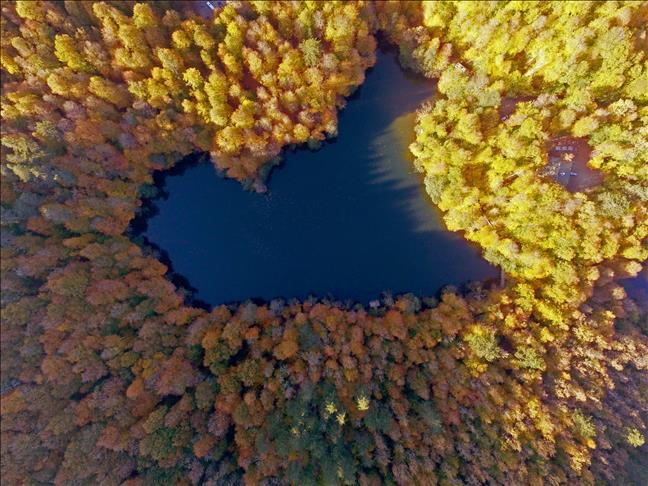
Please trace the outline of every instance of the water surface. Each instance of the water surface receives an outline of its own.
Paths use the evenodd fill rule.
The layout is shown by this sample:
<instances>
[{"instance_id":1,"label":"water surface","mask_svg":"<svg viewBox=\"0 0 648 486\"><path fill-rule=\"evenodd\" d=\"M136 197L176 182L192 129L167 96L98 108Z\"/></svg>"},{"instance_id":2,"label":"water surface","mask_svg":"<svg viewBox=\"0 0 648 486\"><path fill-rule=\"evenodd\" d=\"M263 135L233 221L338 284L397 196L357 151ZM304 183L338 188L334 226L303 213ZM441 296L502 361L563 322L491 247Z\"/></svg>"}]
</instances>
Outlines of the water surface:
<instances>
[{"instance_id":1,"label":"water surface","mask_svg":"<svg viewBox=\"0 0 648 486\"><path fill-rule=\"evenodd\" d=\"M163 178L163 197L155 201L156 214L150 218L143 235L167 254L174 272L184 277L197 293L197 298L212 305L255 298L263 299L317 296L367 303L385 291L393 293L413 292L419 295L434 295L442 286L497 276L497 272L480 257L477 248L470 245L459 235L446 230L436 209L425 194L420 175L414 171L407 147L414 137L414 110L435 93L435 83L409 76L400 69L393 53L379 53L376 66L368 73L366 81L340 114L338 137L315 152L303 148L286 153L282 166L273 170L265 195L243 191L237 182L220 178L209 163L187 164Z\"/></svg>"}]
</instances>

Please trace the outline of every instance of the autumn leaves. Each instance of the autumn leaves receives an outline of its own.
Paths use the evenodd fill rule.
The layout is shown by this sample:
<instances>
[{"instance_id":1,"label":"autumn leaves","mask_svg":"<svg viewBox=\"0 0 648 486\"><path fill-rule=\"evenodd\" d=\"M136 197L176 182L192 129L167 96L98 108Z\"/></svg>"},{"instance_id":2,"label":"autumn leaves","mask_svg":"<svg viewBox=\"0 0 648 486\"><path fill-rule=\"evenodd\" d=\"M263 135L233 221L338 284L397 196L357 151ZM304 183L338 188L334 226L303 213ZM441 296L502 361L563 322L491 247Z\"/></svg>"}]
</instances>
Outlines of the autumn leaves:
<instances>
[{"instance_id":1,"label":"autumn leaves","mask_svg":"<svg viewBox=\"0 0 648 486\"><path fill-rule=\"evenodd\" d=\"M644 3L328 2L230 2L209 21L174 10L170 2L24 2L2 3L2 434L3 480L9 483L100 484L317 484L499 484L590 483L622 477L628 450L644 443L646 341L635 324L643 313L625 297L617 279L636 273L646 256L646 62L642 52ZM373 63L377 29L399 45L403 63L439 80L438 101L420 112L413 151L431 197L446 213L446 224L482 246L486 257L504 268L512 283L502 290L475 283L464 296L446 288L438 301L407 296L369 310L308 301L219 307L210 312L184 305L184 296L165 277L166 268L124 235L153 171L166 169L192 150L211 151L228 175L239 180L256 178L260 167L291 143L315 143L337 131L336 112ZM605 175L602 186L574 195L541 176L547 139L561 133L588 137L593 154L590 164ZM526 96L504 122L498 110L503 95Z\"/></svg>"},{"instance_id":2,"label":"autumn leaves","mask_svg":"<svg viewBox=\"0 0 648 486\"><path fill-rule=\"evenodd\" d=\"M597 265L615 264L620 277L638 271L638 264L648 256L642 242L648 235L645 225L647 195L637 182L646 180L646 156L640 134L646 131L646 95L637 91L637 85L647 82L644 54L635 48L633 38L642 32L635 22L646 10L641 4L591 4L572 16L570 4L550 3L534 6L511 4L501 8L482 3L460 3L441 6L424 5L418 13L428 37L418 37L420 44L413 52L401 51L430 76L438 71L427 71L415 53L430 42L429 36L451 42L462 61L442 70L439 82L440 100L419 114L417 140L411 147L420 170L426 174L426 186L433 200L445 211L449 229L465 231L466 237L482 245L489 260L503 267L509 275L542 287L543 319L560 319L560 309L549 310L548 305L580 302L589 294ZM589 138L593 153L590 165L603 171L603 184L572 195L540 175L547 162L547 146L560 134ZM403 6L396 34L407 39L415 27L408 28L406 22L413 17L414 6ZM516 96L520 100L503 122L497 114L503 94ZM594 33L616 36L616 48L604 47ZM471 27L458 27L459 20L472 19Z\"/></svg>"}]
</instances>

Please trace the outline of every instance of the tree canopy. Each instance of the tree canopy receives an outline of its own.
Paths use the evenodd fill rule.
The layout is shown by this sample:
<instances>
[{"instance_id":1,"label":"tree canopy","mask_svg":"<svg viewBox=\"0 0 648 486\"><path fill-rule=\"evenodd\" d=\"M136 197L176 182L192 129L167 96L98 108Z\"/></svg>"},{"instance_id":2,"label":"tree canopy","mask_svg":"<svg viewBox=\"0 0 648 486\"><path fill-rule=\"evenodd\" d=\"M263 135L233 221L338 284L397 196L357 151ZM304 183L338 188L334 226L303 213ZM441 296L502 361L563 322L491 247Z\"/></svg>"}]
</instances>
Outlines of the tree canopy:
<instances>
[{"instance_id":1,"label":"tree canopy","mask_svg":"<svg viewBox=\"0 0 648 486\"><path fill-rule=\"evenodd\" d=\"M648 231L646 2L223 2L207 20L177 1L14 1L1 5L2 137L0 194L2 202L1 455L3 484L110 485L269 484L633 484L645 480L648 397L648 307L629 299L619 281L638 274L648 255ZM443 211L447 227L482 246L485 258L503 268L507 284L474 283L464 292L447 287L436 298L410 295L386 298L374 309L317 299L243 303L203 310L167 278L167 266L131 240L128 227L152 189L154 171L166 170L192 151L209 152L223 174L262 191L262 180L285 146L306 143L312 147L337 132L337 112L374 62L377 34L400 46L402 65L438 80L438 98L420 109L413 152L432 201ZM549 149L561 137L585 139L592 152L589 167L603 174L600 185L571 193L546 173Z\"/></svg>"}]
</instances>

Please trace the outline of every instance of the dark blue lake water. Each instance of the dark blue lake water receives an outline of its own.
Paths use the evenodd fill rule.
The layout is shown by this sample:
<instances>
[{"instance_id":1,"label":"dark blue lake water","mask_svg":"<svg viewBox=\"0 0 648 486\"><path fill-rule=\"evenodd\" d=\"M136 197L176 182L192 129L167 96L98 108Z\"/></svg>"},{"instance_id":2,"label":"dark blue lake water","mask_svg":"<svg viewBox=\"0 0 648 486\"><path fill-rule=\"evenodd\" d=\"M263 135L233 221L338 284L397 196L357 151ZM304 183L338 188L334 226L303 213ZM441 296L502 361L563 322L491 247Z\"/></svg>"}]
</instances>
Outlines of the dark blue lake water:
<instances>
[{"instance_id":1,"label":"dark blue lake water","mask_svg":"<svg viewBox=\"0 0 648 486\"><path fill-rule=\"evenodd\" d=\"M184 277L195 290L197 298L212 305L255 298L304 298L311 295L365 303L380 296L382 292L434 295L442 286L497 276L497 271L480 257L477 248L468 244L460 235L448 232L423 188L420 175L414 171L407 147L414 137L414 110L435 92L435 83L408 75L400 69L394 54L380 53L375 67L368 73L366 81L340 114L338 137L315 152L304 149L286 153L283 164L274 170L268 183L268 193L263 195L244 191L239 183L220 178L209 163L180 165L185 170L176 170L162 179L163 196L155 201L156 213L150 218L143 235L167 254L174 272Z\"/></svg>"}]
</instances>

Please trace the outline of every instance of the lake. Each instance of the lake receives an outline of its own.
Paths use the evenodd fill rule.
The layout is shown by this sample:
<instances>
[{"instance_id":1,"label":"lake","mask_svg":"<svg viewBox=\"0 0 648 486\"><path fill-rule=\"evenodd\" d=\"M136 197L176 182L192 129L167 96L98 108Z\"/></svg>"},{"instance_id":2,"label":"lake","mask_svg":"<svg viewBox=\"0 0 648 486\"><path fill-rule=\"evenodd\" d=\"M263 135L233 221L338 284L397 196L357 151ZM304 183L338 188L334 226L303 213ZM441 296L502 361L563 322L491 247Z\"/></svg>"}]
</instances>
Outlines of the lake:
<instances>
[{"instance_id":1,"label":"lake","mask_svg":"<svg viewBox=\"0 0 648 486\"><path fill-rule=\"evenodd\" d=\"M184 161L158 180L162 195L153 201L153 214L141 225L140 234L162 251L163 256L199 300L211 305L254 299L326 297L363 303L379 298L384 290L393 294L412 292L420 296L434 296L442 286L497 277L497 270L480 257L478 249L445 228L438 211L425 193L421 177L414 169L407 147L414 137L415 108L435 94L436 83L404 73L393 52L379 52L376 66L368 72L366 82L351 98L339 117L338 138L324 143L317 152L303 148L285 152L282 165L274 169L268 182L268 193L260 194L244 191L239 183L219 177L209 162Z\"/></svg>"}]
</instances>

